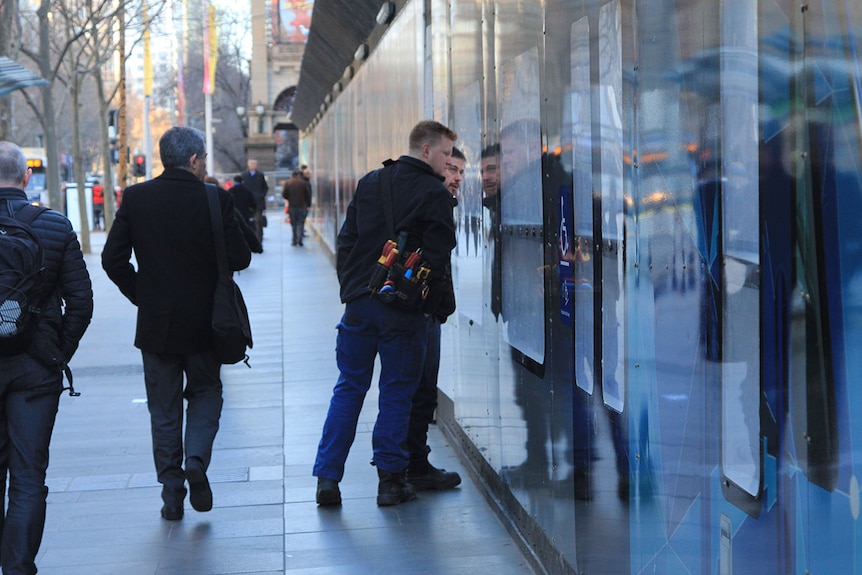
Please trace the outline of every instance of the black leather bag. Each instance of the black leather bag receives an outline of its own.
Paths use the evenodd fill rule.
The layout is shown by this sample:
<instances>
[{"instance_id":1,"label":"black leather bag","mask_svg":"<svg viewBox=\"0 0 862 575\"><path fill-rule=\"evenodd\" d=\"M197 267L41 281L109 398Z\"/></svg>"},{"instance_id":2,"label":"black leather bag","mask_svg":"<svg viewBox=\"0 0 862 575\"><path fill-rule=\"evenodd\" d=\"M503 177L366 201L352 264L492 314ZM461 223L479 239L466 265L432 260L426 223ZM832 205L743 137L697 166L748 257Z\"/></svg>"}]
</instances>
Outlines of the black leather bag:
<instances>
[{"instance_id":1,"label":"black leather bag","mask_svg":"<svg viewBox=\"0 0 862 575\"><path fill-rule=\"evenodd\" d=\"M214 348L222 364L233 364L243 361L248 362L247 348L252 348L253 344L249 319L246 305L239 287L232 278L220 276L216 286L213 309L212 322Z\"/></svg>"},{"instance_id":2,"label":"black leather bag","mask_svg":"<svg viewBox=\"0 0 862 575\"><path fill-rule=\"evenodd\" d=\"M246 305L239 286L235 283L228 269L220 205L216 187L207 184L207 192L215 241L218 266L218 279L215 290L212 317L213 341L216 354L222 364L235 364L242 361L248 365L247 349L253 348L251 328Z\"/></svg>"}]
</instances>

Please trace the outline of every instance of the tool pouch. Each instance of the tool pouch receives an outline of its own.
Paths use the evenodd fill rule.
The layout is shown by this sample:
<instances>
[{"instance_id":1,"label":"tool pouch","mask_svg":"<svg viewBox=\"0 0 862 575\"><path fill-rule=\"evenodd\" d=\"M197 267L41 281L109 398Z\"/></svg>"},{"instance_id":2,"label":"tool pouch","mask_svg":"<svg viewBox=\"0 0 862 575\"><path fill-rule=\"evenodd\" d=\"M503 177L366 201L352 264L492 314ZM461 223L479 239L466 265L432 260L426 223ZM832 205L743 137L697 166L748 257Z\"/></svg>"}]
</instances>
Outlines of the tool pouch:
<instances>
[{"instance_id":1,"label":"tool pouch","mask_svg":"<svg viewBox=\"0 0 862 575\"><path fill-rule=\"evenodd\" d=\"M385 303L406 311L422 311L424 301L428 294L428 278L431 273L426 261L415 261L411 269L406 268L404 263L411 259L412 252L403 255L399 254L399 259L388 268L376 262L369 285L373 296ZM418 273L421 268L422 274Z\"/></svg>"},{"instance_id":2,"label":"tool pouch","mask_svg":"<svg viewBox=\"0 0 862 575\"><path fill-rule=\"evenodd\" d=\"M426 280L406 277L407 269L400 263L395 263L390 270L386 281L377 293L377 297L382 301L408 311L420 311L428 292Z\"/></svg>"}]
</instances>

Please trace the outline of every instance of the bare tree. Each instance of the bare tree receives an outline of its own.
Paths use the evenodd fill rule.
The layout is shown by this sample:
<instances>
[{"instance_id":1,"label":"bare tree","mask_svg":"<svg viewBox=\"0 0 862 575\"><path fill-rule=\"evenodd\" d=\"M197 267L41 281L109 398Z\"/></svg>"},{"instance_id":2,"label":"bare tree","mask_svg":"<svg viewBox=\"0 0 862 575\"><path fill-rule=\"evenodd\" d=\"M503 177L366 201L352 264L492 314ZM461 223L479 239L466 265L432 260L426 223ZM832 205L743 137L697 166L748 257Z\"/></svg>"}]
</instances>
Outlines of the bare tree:
<instances>
[{"instance_id":1,"label":"bare tree","mask_svg":"<svg viewBox=\"0 0 862 575\"><path fill-rule=\"evenodd\" d=\"M41 0L32 29L38 29L38 42L33 46L23 43L20 51L38 66L40 75L51 84L42 88L41 103L24 95L26 102L31 107L42 126L47 157L50 158L47 175L50 205L57 207L62 206L62 200L58 165L55 158L59 158L58 117L53 86L59 84L66 86L71 100L79 101L85 77L94 77L98 102L100 154L102 158L105 176L110 178L110 157L106 117L110 103L119 86L115 84L111 89L106 89L102 70L117 48L115 37L118 14L128 11L136 25L130 28L131 38L126 44L129 50L133 49L141 39L140 10L142 0L132 0L115 4L108 0L84 0L73 4L63 0ZM76 124L70 128L70 145L73 149L79 190L83 190L83 159L81 142L73 143L82 133L80 118L76 116L79 107L73 103L69 119ZM109 180L106 184L106 203L113 202L113 184ZM113 214L106 211L106 219Z\"/></svg>"},{"instance_id":2,"label":"bare tree","mask_svg":"<svg viewBox=\"0 0 862 575\"><path fill-rule=\"evenodd\" d=\"M240 172L245 166L242 117L237 114L237 106L249 107L250 81L247 55L244 50L243 41L249 30L248 19L241 19L238 14L220 11L218 17L218 57L216 73L216 88L213 95L213 113L216 129L213 145L216 165L226 172ZM191 40L188 45L198 47L191 48L188 54L188 62L184 68L186 112L189 126L204 129L204 106L205 98L202 92L204 56L201 47L202 43L193 40L203 33L202 29L188 30ZM165 86L166 91L174 86Z\"/></svg>"},{"instance_id":3,"label":"bare tree","mask_svg":"<svg viewBox=\"0 0 862 575\"><path fill-rule=\"evenodd\" d=\"M18 34L12 32L17 28L18 16L18 1L12 1L0 0L0 57L9 57L15 60L15 51L12 39L18 37ZM11 115L11 97L0 97L0 140L5 140L9 131L9 123Z\"/></svg>"}]
</instances>

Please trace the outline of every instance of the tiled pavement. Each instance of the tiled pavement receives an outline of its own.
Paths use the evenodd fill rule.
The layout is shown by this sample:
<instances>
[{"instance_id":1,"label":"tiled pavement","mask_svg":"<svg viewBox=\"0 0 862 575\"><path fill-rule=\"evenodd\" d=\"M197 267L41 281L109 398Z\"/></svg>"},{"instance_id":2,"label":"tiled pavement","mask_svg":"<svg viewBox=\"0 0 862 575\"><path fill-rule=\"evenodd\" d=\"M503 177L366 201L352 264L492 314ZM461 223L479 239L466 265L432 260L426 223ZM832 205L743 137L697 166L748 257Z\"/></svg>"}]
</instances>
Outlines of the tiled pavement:
<instances>
[{"instance_id":1,"label":"tiled pavement","mask_svg":"<svg viewBox=\"0 0 862 575\"><path fill-rule=\"evenodd\" d=\"M187 502L185 519L170 523L159 518L160 492L153 469L140 354L132 345L136 311L101 271L99 256L105 235L94 233L92 255L86 256L95 291L95 318L72 363L79 398L62 397L51 450L47 525L37 564L42 575L121 575L314 574L517 575L534 573L440 432L432 426L430 437L436 465L460 472L465 483L450 492L423 494L416 501L390 508L376 507L376 472L370 465L370 434L376 412L376 390L368 394L342 486L344 505L340 508L318 508L314 502L315 479L310 475L316 447L336 373L334 355L335 327L341 312L334 269L324 250L310 237L304 248L290 247L288 227L274 211L265 235L265 249L238 278L250 310L255 340L250 369L241 364L223 368L225 407L209 473L215 504L210 513L196 513Z\"/></svg>"}]
</instances>

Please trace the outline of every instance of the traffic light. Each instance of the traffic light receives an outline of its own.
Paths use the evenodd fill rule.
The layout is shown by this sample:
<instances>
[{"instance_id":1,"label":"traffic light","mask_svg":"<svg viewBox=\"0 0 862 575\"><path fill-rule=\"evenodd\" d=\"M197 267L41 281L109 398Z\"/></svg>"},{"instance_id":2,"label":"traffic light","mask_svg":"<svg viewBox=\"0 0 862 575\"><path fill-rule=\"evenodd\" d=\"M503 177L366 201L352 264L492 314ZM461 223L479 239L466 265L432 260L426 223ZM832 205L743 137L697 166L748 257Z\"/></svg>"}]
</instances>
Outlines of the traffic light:
<instances>
[{"instance_id":1,"label":"traffic light","mask_svg":"<svg viewBox=\"0 0 862 575\"><path fill-rule=\"evenodd\" d=\"M141 177L146 176L146 156L142 154L138 154L134 156L133 169L133 175Z\"/></svg>"}]
</instances>

